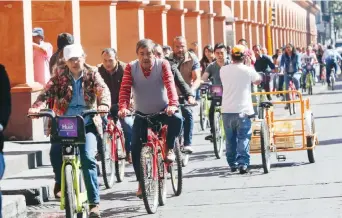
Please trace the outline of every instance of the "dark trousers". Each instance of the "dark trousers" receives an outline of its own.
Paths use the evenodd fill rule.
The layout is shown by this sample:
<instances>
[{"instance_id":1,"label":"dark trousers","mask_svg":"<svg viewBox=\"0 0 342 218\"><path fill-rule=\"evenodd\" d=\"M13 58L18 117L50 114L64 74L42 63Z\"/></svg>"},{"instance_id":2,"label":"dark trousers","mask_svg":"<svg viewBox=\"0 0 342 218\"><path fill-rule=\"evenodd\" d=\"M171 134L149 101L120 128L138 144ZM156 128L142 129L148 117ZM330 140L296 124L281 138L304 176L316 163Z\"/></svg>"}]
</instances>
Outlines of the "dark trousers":
<instances>
[{"instance_id":1,"label":"dark trousers","mask_svg":"<svg viewBox=\"0 0 342 218\"><path fill-rule=\"evenodd\" d=\"M148 125L146 120L138 116L136 116L134 120L132 135L132 158L134 170L138 181L140 181L140 158L141 154L142 144L146 142L147 138L147 129ZM173 149L175 144L175 140L180 134L181 128L182 130L183 119L180 113L176 113L171 116L167 116L166 114L160 115L156 117L151 121L156 120L160 121L168 126L167 137L166 142L169 149Z\"/></svg>"}]
</instances>

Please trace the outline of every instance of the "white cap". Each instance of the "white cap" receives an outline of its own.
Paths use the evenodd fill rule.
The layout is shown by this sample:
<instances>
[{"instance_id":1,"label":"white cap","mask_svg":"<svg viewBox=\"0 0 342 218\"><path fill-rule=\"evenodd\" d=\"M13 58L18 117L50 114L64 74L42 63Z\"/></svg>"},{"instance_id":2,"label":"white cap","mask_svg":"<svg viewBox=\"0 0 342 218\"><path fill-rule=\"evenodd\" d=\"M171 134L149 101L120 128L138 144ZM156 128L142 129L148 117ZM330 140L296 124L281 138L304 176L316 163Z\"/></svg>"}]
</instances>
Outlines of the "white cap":
<instances>
[{"instance_id":1,"label":"white cap","mask_svg":"<svg viewBox=\"0 0 342 218\"><path fill-rule=\"evenodd\" d=\"M71 44L73 45L68 45L64 47L63 51L63 55L66 62L72 58L78 58L83 56L84 54L84 52L82 46L79 44Z\"/></svg>"}]
</instances>

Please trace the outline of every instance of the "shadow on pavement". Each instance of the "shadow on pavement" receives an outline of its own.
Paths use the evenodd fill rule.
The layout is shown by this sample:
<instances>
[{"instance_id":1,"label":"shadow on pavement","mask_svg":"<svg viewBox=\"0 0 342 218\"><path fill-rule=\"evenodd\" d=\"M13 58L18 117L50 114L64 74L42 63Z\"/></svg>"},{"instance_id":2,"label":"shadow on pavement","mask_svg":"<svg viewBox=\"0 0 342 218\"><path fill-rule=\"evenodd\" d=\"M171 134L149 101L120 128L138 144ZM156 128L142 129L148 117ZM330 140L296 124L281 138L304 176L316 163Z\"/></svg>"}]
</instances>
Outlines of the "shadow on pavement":
<instances>
[{"instance_id":1,"label":"shadow on pavement","mask_svg":"<svg viewBox=\"0 0 342 218\"><path fill-rule=\"evenodd\" d=\"M336 91L336 88L335 91L331 91L327 90L326 92L316 93L315 92L314 96L322 95L326 95L341 94L342 92L342 91Z\"/></svg>"},{"instance_id":2,"label":"shadow on pavement","mask_svg":"<svg viewBox=\"0 0 342 218\"><path fill-rule=\"evenodd\" d=\"M329 102L327 103L322 103L310 104L313 105L318 105L323 106L331 104L342 104L342 102Z\"/></svg>"},{"instance_id":3,"label":"shadow on pavement","mask_svg":"<svg viewBox=\"0 0 342 218\"><path fill-rule=\"evenodd\" d=\"M333 115L331 116L315 116L314 119L320 119L333 118L342 117L342 115Z\"/></svg>"},{"instance_id":4,"label":"shadow on pavement","mask_svg":"<svg viewBox=\"0 0 342 218\"><path fill-rule=\"evenodd\" d=\"M111 200L130 201L134 201L138 200L134 192L130 191L118 192L120 191L116 191L114 192L110 192L105 194L101 194L101 199L106 200Z\"/></svg>"},{"instance_id":5,"label":"shadow on pavement","mask_svg":"<svg viewBox=\"0 0 342 218\"><path fill-rule=\"evenodd\" d=\"M327 145L342 144L342 138L338 138L340 139L333 139L323 140L319 141L319 144L317 145L321 146L323 145L323 146Z\"/></svg>"},{"instance_id":6,"label":"shadow on pavement","mask_svg":"<svg viewBox=\"0 0 342 218\"><path fill-rule=\"evenodd\" d=\"M135 206L126 206L124 207L116 207L108 209L105 210L101 212L101 217L137 217L146 215L146 212L141 212L141 214L139 215L130 216L127 214L131 213L135 213L142 209L141 207Z\"/></svg>"}]
</instances>

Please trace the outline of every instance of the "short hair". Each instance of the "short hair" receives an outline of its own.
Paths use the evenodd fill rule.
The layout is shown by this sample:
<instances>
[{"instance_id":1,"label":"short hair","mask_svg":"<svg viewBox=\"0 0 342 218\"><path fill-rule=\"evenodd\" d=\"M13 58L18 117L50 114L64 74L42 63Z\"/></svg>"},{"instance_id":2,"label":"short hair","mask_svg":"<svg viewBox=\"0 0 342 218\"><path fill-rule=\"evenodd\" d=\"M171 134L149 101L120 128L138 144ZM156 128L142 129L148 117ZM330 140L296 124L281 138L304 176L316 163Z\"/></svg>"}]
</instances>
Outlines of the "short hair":
<instances>
[{"instance_id":1,"label":"short hair","mask_svg":"<svg viewBox=\"0 0 342 218\"><path fill-rule=\"evenodd\" d=\"M173 41L175 42L176 41L183 41L183 39L186 43L186 38L183 36L179 36L175 37Z\"/></svg>"},{"instance_id":2,"label":"short hair","mask_svg":"<svg viewBox=\"0 0 342 218\"><path fill-rule=\"evenodd\" d=\"M167 45L162 47L164 52L168 50L172 51L170 50L172 50L170 46Z\"/></svg>"},{"instance_id":3,"label":"short hair","mask_svg":"<svg viewBox=\"0 0 342 218\"><path fill-rule=\"evenodd\" d=\"M327 48L328 49L332 49L333 48L332 45L328 45Z\"/></svg>"},{"instance_id":4,"label":"short hair","mask_svg":"<svg viewBox=\"0 0 342 218\"><path fill-rule=\"evenodd\" d=\"M253 51L256 47L260 47L258 48L262 49L262 46L259 44L257 44L253 46L252 49Z\"/></svg>"},{"instance_id":5,"label":"short hair","mask_svg":"<svg viewBox=\"0 0 342 218\"><path fill-rule=\"evenodd\" d=\"M245 60L245 56L238 56L232 55L231 57L234 62L243 62Z\"/></svg>"},{"instance_id":6,"label":"short hair","mask_svg":"<svg viewBox=\"0 0 342 218\"><path fill-rule=\"evenodd\" d=\"M217 43L216 45L215 43L214 50L215 53L216 49L223 49L227 50L227 47L222 43Z\"/></svg>"},{"instance_id":7,"label":"short hair","mask_svg":"<svg viewBox=\"0 0 342 218\"><path fill-rule=\"evenodd\" d=\"M105 53L108 54L110 54L112 51L116 57L117 54L117 51L113 48L106 48L102 51L101 55Z\"/></svg>"},{"instance_id":8,"label":"short hair","mask_svg":"<svg viewBox=\"0 0 342 218\"><path fill-rule=\"evenodd\" d=\"M136 45L136 53L138 54L139 49L143 48L141 49L147 48L151 49L154 54L154 50L155 44L151 39L142 39L138 41Z\"/></svg>"},{"instance_id":9,"label":"short hair","mask_svg":"<svg viewBox=\"0 0 342 218\"><path fill-rule=\"evenodd\" d=\"M243 38L239 40L238 43L239 44L242 42L246 42L244 43L248 44L246 39Z\"/></svg>"},{"instance_id":10,"label":"short hair","mask_svg":"<svg viewBox=\"0 0 342 218\"><path fill-rule=\"evenodd\" d=\"M58 35L57 40L57 44L58 50L63 50L64 47L68 45L74 44L74 39L73 35L72 35L69 33L62 33Z\"/></svg>"}]
</instances>

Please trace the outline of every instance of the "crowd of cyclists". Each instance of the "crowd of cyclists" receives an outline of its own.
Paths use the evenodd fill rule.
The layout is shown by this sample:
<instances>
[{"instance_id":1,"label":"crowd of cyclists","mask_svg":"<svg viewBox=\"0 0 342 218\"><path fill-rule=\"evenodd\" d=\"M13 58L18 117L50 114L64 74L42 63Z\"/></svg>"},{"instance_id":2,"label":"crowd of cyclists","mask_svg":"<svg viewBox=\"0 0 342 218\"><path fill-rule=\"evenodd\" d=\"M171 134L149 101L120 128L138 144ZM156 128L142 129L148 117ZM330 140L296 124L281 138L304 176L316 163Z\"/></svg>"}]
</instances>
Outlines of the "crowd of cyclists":
<instances>
[{"instance_id":1,"label":"crowd of cyclists","mask_svg":"<svg viewBox=\"0 0 342 218\"><path fill-rule=\"evenodd\" d=\"M325 67L327 83L330 87L330 74L333 67L337 73L337 64L341 57L330 45L325 50L322 45L310 45L306 48L296 48L290 43L282 48L277 49L272 57L267 54L267 49L258 44L249 49L246 40L242 39L233 47L218 43L213 47L209 45L204 47L201 61L196 55L197 44L193 42L191 50L187 48L187 40L181 36L175 38L170 46L162 46L149 39L141 39L136 46L136 59L127 64L119 60L117 52L114 48L107 48L100 54L103 62L95 67L86 64L86 56L81 45L73 43L73 37L69 34L64 33L59 35L58 40L59 49L50 61L51 71L51 78L35 102L29 110L30 115L38 114L40 110L49 107L58 115L77 115L88 109L96 109L102 113L102 119L97 115L90 119L86 119L86 143L80 154L89 203L90 217L100 217L99 205L100 201L96 159L97 139L103 135L103 122L107 122L105 114L110 113L121 124L125 137L126 157L128 162L133 164L137 179L139 182L140 158L140 153L142 146L142 129L148 128L141 118L129 116L133 111L142 115L155 113L165 110L166 114L162 114L157 118L168 126L167 139L168 152L165 161L171 162L175 161L174 147L176 139L183 130L184 142L184 152L191 154L194 150L192 143L194 120L193 111L189 108L179 108L178 96L184 96L189 104L195 104L200 97L199 90L201 83L209 81L214 85L223 85L223 108L226 114L223 118L225 123L225 130L232 129L231 134L227 134L227 160L232 171L239 169L240 173L247 173L249 165L249 153L248 149L241 150L241 146L248 148L250 139L250 121L252 102L258 101L250 94L257 91L257 85L263 82L263 87L266 92L274 90L282 90L289 87L288 75L292 73L296 90L305 85L305 81L301 81L302 76L303 66L308 65L320 64L319 72L312 68L313 77L318 83L317 73L321 81ZM52 145L50 154L51 162L55 176L55 184L54 193L56 198L61 197L61 145ZM239 125L231 126L232 121L242 122L248 131L241 135L245 140L231 148L235 130L239 133ZM212 103L209 114L210 126L213 126L213 115L214 107ZM141 196L142 189L139 183L136 196ZM212 140L212 133L204 139ZM268 100L272 101L273 95L267 95ZM236 109L235 105L239 105L240 109ZM253 112L258 113L255 106ZM230 75L233 70L235 74Z\"/></svg>"}]
</instances>

